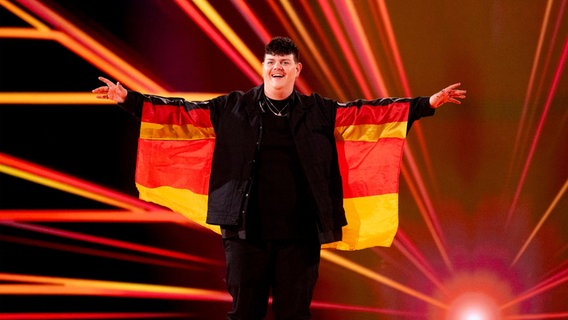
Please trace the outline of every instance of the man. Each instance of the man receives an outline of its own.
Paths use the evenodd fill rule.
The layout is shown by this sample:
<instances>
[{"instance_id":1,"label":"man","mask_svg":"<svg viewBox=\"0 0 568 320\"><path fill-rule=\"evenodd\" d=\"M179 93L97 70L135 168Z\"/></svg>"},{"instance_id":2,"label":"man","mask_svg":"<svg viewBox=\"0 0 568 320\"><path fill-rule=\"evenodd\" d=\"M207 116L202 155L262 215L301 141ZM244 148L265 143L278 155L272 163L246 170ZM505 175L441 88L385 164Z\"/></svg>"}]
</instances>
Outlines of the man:
<instances>
[{"instance_id":1,"label":"man","mask_svg":"<svg viewBox=\"0 0 568 320\"><path fill-rule=\"evenodd\" d=\"M142 115L143 105L157 109L163 106L177 106L180 113L188 113L196 109L207 109L215 134L215 147L212 160L208 194L207 223L220 226L225 250L227 267L227 288L233 299L232 309L228 314L228 319L262 319L266 316L269 294L272 289L273 309L276 319L310 319L310 305L318 274L321 245L342 240L342 229L347 223L343 206L343 190L335 134L335 127L339 111L388 110L394 104L402 106L409 128L413 122L424 116L432 116L436 108L447 102L458 104L467 91L457 89L459 84L452 85L428 98L359 100L342 104L314 93L307 96L294 90L295 82L302 69L296 45L290 38L276 37L266 45L263 66L263 84L245 92L234 92L203 102L191 102L178 98L167 98L145 95L127 90L105 78L100 78L106 85L93 90L99 98L113 100L138 117Z\"/></svg>"}]
</instances>

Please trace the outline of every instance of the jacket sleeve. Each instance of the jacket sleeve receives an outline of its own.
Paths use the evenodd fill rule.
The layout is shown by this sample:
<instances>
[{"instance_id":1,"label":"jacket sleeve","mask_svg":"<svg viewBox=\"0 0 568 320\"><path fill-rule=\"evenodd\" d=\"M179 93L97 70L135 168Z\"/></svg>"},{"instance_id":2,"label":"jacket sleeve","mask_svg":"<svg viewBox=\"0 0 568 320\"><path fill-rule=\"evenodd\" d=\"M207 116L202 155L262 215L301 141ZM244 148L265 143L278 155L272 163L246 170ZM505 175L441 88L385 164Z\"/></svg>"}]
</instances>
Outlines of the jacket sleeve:
<instances>
[{"instance_id":1,"label":"jacket sleeve","mask_svg":"<svg viewBox=\"0 0 568 320\"><path fill-rule=\"evenodd\" d=\"M417 120L423 117L433 116L435 113L435 109L430 106L429 97L418 97L410 100L410 106L408 119L407 132L409 131L413 123Z\"/></svg>"},{"instance_id":2,"label":"jacket sleeve","mask_svg":"<svg viewBox=\"0 0 568 320\"><path fill-rule=\"evenodd\" d=\"M160 96L143 94L138 92L129 90L125 101L118 104L120 107L131 114L139 120L142 118L145 105L158 106L170 106L185 107L181 111L184 109L189 111L198 105L204 105L208 102L191 102L179 97L162 97Z\"/></svg>"},{"instance_id":3,"label":"jacket sleeve","mask_svg":"<svg viewBox=\"0 0 568 320\"><path fill-rule=\"evenodd\" d=\"M376 125L380 124L396 122L406 122L406 134L415 121L423 117L431 116L435 114L435 109L430 107L429 97L417 97L415 98L382 98L371 100L360 99L343 103L337 103L336 127L346 126L356 124L372 124Z\"/></svg>"}]
</instances>

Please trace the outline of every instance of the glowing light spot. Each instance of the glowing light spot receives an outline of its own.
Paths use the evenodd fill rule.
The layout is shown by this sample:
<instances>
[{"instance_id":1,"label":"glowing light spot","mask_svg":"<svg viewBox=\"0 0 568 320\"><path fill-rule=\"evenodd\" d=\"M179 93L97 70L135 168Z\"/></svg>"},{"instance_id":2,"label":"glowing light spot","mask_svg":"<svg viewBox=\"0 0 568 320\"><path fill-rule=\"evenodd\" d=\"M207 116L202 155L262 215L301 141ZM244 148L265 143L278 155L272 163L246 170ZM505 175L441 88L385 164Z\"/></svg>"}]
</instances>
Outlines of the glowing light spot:
<instances>
[{"instance_id":1,"label":"glowing light spot","mask_svg":"<svg viewBox=\"0 0 568 320\"><path fill-rule=\"evenodd\" d=\"M463 294L454 300L450 306L446 320L497 320L501 319L500 310L495 300L482 293L474 292L469 292Z\"/></svg>"},{"instance_id":2,"label":"glowing light spot","mask_svg":"<svg viewBox=\"0 0 568 320\"><path fill-rule=\"evenodd\" d=\"M519 311L516 306L510 309L503 309L502 305L513 298L508 275L505 273L496 275L495 270L489 271L480 271L473 272L460 272L448 279L443 283L445 291L434 292L433 296L444 302L448 307L445 309L431 309L427 319L432 320L497 320L510 319L510 316L515 314ZM499 269L496 264L494 269Z\"/></svg>"},{"instance_id":3,"label":"glowing light spot","mask_svg":"<svg viewBox=\"0 0 568 320\"><path fill-rule=\"evenodd\" d=\"M484 320L485 318L485 317L482 312L480 312L475 310L473 311L467 311L464 316L464 320Z\"/></svg>"}]
</instances>

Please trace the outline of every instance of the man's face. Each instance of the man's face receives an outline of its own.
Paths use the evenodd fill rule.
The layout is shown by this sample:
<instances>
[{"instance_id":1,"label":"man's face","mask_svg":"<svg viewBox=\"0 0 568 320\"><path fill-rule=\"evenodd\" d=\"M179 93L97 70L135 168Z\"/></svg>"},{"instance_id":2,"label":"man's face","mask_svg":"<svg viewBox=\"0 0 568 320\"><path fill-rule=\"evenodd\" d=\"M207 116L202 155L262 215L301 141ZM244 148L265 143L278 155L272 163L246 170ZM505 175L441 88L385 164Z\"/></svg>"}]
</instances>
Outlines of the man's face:
<instances>
[{"instance_id":1,"label":"man's face","mask_svg":"<svg viewBox=\"0 0 568 320\"><path fill-rule=\"evenodd\" d=\"M263 77L265 86L275 89L293 88L296 79L299 75L302 67L301 63L295 63L293 54L283 55L276 55L266 54L263 63Z\"/></svg>"}]
</instances>

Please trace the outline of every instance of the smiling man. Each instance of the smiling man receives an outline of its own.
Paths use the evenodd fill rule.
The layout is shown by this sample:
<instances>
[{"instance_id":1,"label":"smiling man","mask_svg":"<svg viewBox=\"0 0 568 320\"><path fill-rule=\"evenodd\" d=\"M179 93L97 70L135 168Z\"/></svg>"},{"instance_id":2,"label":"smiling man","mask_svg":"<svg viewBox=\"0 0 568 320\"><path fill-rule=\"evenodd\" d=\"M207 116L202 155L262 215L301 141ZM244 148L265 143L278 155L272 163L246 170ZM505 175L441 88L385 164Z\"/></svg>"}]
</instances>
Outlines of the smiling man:
<instances>
[{"instance_id":1,"label":"smiling man","mask_svg":"<svg viewBox=\"0 0 568 320\"><path fill-rule=\"evenodd\" d=\"M265 89L264 88L265 94L269 99L282 100L288 98L294 89L295 82L299 75L303 65L298 60L298 55L297 50L288 53L285 46L275 45L279 42L272 42L272 44L266 47L263 65L263 77Z\"/></svg>"},{"instance_id":2,"label":"smiling man","mask_svg":"<svg viewBox=\"0 0 568 320\"><path fill-rule=\"evenodd\" d=\"M207 196L207 224L220 226L226 258L227 276L227 288L233 299L232 308L228 314L228 319L258 320L266 316L270 291L273 299L272 309L277 320L311 319L310 305L318 274L321 245L342 241L343 229L348 223L343 205L344 185L348 186L350 195L354 192L341 176L337 145L347 139L338 132L338 126L359 124L361 129L370 128L372 132L360 134L366 139L376 133L376 125L395 121L403 127L398 131L402 142L413 122L421 117L433 115L436 108L447 102L459 104L467 92L456 89L460 84L452 85L429 97L363 99L343 103L323 97L316 93L305 95L295 90L295 82L302 69L295 43L290 38L276 37L266 45L263 63L263 83L247 92L236 91L204 102L192 102L179 98L165 98L128 91L122 86L104 78L100 78L106 85L93 90L99 98L113 100L144 121L155 121L163 113L171 113L167 119L176 119L175 125L183 125L196 135L186 138L198 140L209 131L192 129L212 127L215 134L204 138L215 139ZM379 180L385 172L369 172L368 180ZM180 180L189 179L186 171L171 175ZM398 148L399 154L386 156L400 162L402 143ZM359 160L358 167L365 161L372 162L379 158ZM370 226L373 233L380 234L384 231ZM380 209L366 214L382 214ZM201 116L204 111L209 116L205 119ZM399 175L395 165L394 174Z\"/></svg>"}]
</instances>

